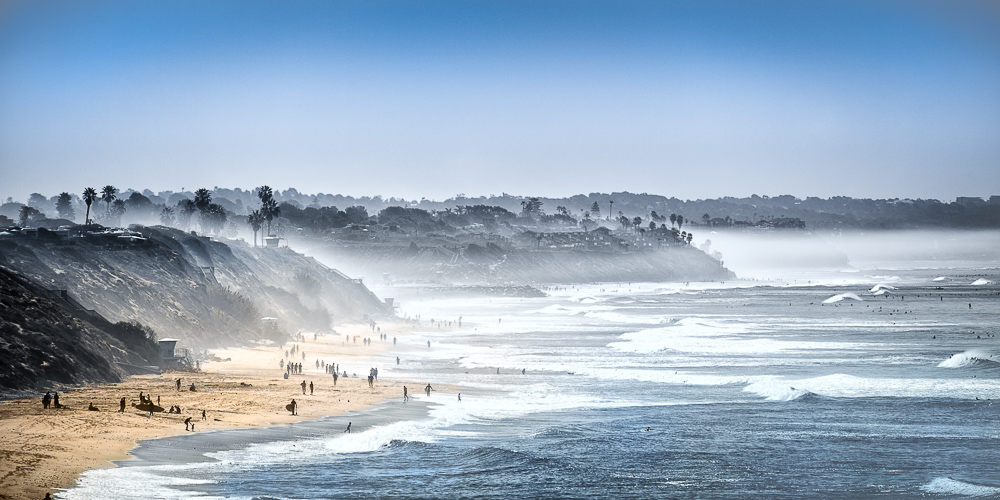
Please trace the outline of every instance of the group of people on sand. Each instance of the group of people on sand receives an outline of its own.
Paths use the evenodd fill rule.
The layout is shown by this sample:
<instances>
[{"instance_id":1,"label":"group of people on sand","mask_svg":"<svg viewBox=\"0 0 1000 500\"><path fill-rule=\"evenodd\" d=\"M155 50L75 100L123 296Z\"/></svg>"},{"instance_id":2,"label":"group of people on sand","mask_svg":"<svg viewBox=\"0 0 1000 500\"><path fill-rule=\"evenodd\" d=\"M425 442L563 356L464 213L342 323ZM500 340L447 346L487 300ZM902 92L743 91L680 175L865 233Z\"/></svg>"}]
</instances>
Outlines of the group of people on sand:
<instances>
[{"instance_id":1,"label":"group of people on sand","mask_svg":"<svg viewBox=\"0 0 1000 500\"><path fill-rule=\"evenodd\" d=\"M285 365L286 374L303 374L302 363L294 363L290 362Z\"/></svg>"},{"instance_id":2,"label":"group of people on sand","mask_svg":"<svg viewBox=\"0 0 1000 500\"><path fill-rule=\"evenodd\" d=\"M301 385L303 396L304 394L305 396L307 387L309 391L309 395L313 395L314 391L314 385L312 381L310 381L307 386L307 382L303 380L300 385Z\"/></svg>"},{"instance_id":3,"label":"group of people on sand","mask_svg":"<svg viewBox=\"0 0 1000 500\"><path fill-rule=\"evenodd\" d=\"M47 409L51 406L57 409L65 407L59 403L59 396L58 392L55 392L54 395L48 391L42 398L43 409Z\"/></svg>"}]
</instances>

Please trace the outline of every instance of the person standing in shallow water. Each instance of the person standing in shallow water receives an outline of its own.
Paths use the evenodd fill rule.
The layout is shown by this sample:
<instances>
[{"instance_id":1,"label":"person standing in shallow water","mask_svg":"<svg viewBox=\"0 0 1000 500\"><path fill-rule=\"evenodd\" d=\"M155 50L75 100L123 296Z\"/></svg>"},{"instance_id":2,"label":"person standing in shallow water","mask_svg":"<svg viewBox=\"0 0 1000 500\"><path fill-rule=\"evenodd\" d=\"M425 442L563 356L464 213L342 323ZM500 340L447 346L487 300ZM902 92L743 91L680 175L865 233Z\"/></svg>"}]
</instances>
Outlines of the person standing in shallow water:
<instances>
[{"instance_id":1,"label":"person standing in shallow water","mask_svg":"<svg viewBox=\"0 0 1000 500\"><path fill-rule=\"evenodd\" d=\"M429 383L425 388L426 395L429 397L431 392L433 389L431 385Z\"/></svg>"},{"instance_id":2,"label":"person standing in shallow water","mask_svg":"<svg viewBox=\"0 0 1000 500\"><path fill-rule=\"evenodd\" d=\"M403 395L404 401L408 401L408 394L407 387L405 386L403 386Z\"/></svg>"}]
</instances>

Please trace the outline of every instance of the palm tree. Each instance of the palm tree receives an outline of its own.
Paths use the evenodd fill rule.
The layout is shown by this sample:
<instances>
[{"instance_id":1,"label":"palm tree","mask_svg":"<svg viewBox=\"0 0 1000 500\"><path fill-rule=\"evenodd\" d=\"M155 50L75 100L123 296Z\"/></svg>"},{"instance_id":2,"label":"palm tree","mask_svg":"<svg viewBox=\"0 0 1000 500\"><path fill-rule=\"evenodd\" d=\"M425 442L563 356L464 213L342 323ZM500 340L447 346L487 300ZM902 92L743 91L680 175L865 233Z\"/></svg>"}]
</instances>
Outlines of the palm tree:
<instances>
[{"instance_id":1,"label":"palm tree","mask_svg":"<svg viewBox=\"0 0 1000 500\"><path fill-rule=\"evenodd\" d=\"M684 220L683 216L679 215L676 218L678 230L679 229L681 228L684 221Z\"/></svg>"},{"instance_id":2,"label":"palm tree","mask_svg":"<svg viewBox=\"0 0 1000 500\"><path fill-rule=\"evenodd\" d=\"M614 201L613 200L609 200L609 213L608 218L610 221L610 217L613 212L613 205Z\"/></svg>"},{"instance_id":3,"label":"palm tree","mask_svg":"<svg viewBox=\"0 0 1000 500\"><path fill-rule=\"evenodd\" d=\"M675 225L677 220L677 216L675 213L671 213L671 214L669 218L671 223L671 227L675 227L673 226Z\"/></svg>"},{"instance_id":4,"label":"palm tree","mask_svg":"<svg viewBox=\"0 0 1000 500\"><path fill-rule=\"evenodd\" d=\"M271 236L271 221L280 214L280 209L273 197L273 189L266 185L257 188L257 195L261 202L260 212L267 222L267 228L268 236Z\"/></svg>"},{"instance_id":5,"label":"palm tree","mask_svg":"<svg viewBox=\"0 0 1000 500\"><path fill-rule=\"evenodd\" d=\"M87 187L83 192L83 199L87 207L87 210L85 220L85 224L90 224L89 214L90 208L92 204L97 198L97 193L95 189L91 187Z\"/></svg>"},{"instance_id":6,"label":"palm tree","mask_svg":"<svg viewBox=\"0 0 1000 500\"><path fill-rule=\"evenodd\" d=\"M111 185L108 185L102 188L101 195L101 200L107 204L107 212L110 214L111 203L116 199L117 188Z\"/></svg>"},{"instance_id":7,"label":"palm tree","mask_svg":"<svg viewBox=\"0 0 1000 500\"><path fill-rule=\"evenodd\" d=\"M693 237L693 233L688 233L687 238L686 237L688 244L691 244Z\"/></svg>"},{"instance_id":8,"label":"palm tree","mask_svg":"<svg viewBox=\"0 0 1000 500\"><path fill-rule=\"evenodd\" d=\"M204 188L200 188L195 193L194 202L199 212L204 212L208 207L210 205L212 200L210 191Z\"/></svg>"},{"instance_id":9,"label":"palm tree","mask_svg":"<svg viewBox=\"0 0 1000 500\"><path fill-rule=\"evenodd\" d=\"M264 221L264 217L259 210L253 210L247 217L247 222L250 224L254 234L254 247L257 248L257 233L262 227Z\"/></svg>"},{"instance_id":10,"label":"palm tree","mask_svg":"<svg viewBox=\"0 0 1000 500\"><path fill-rule=\"evenodd\" d=\"M174 210L170 207L164 206L161 211L160 215L160 219L161 223L165 226L173 226L174 220Z\"/></svg>"},{"instance_id":11,"label":"palm tree","mask_svg":"<svg viewBox=\"0 0 1000 500\"><path fill-rule=\"evenodd\" d=\"M264 216L267 223L267 228L268 236L273 236L271 233L271 224L274 218L280 215L280 208L275 200L269 199L268 201L262 204L260 211Z\"/></svg>"}]
</instances>

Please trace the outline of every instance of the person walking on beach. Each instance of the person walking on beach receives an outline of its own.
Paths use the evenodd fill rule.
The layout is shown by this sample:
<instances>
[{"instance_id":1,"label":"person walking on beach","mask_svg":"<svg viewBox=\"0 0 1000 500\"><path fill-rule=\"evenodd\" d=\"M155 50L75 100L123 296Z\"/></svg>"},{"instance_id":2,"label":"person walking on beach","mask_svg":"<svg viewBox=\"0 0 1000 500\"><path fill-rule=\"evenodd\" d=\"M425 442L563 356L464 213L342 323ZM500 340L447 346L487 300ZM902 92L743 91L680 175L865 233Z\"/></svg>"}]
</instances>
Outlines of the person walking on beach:
<instances>
[{"instance_id":1,"label":"person walking on beach","mask_svg":"<svg viewBox=\"0 0 1000 500\"><path fill-rule=\"evenodd\" d=\"M337 384L338 374L335 370L332 375L333 380L335 387Z\"/></svg>"},{"instance_id":2,"label":"person walking on beach","mask_svg":"<svg viewBox=\"0 0 1000 500\"><path fill-rule=\"evenodd\" d=\"M297 402L293 399L292 399L290 404L286 405L286 409L292 412L292 416L297 415Z\"/></svg>"},{"instance_id":3,"label":"person walking on beach","mask_svg":"<svg viewBox=\"0 0 1000 500\"><path fill-rule=\"evenodd\" d=\"M176 379L176 390L179 391L181 390L181 378L177 378L179 379Z\"/></svg>"},{"instance_id":4,"label":"person walking on beach","mask_svg":"<svg viewBox=\"0 0 1000 500\"><path fill-rule=\"evenodd\" d=\"M52 399L51 395L48 391L43 397L42 399L43 409L48 409L50 405Z\"/></svg>"},{"instance_id":5,"label":"person walking on beach","mask_svg":"<svg viewBox=\"0 0 1000 500\"><path fill-rule=\"evenodd\" d=\"M205 421L206 419L207 421L207 415L206 410L203 409L202 412L202 416L201 420ZM179 406L178 408L178 414L179 412Z\"/></svg>"},{"instance_id":6,"label":"person walking on beach","mask_svg":"<svg viewBox=\"0 0 1000 500\"><path fill-rule=\"evenodd\" d=\"M62 406L59 401L59 397L58 392L54 392L53 397L53 407L57 409L62 407Z\"/></svg>"},{"instance_id":7,"label":"person walking on beach","mask_svg":"<svg viewBox=\"0 0 1000 500\"><path fill-rule=\"evenodd\" d=\"M185 429L186 431L190 430L189 426L192 418L189 415L184 421L185 425Z\"/></svg>"},{"instance_id":8,"label":"person walking on beach","mask_svg":"<svg viewBox=\"0 0 1000 500\"><path fill-rule=\"evenodd\" d=\"M404 402L407 401L408 401L408 396L407 387L405 386L403 386L403 392Z\"/></svg>"},{"instance_id":9,"label":"person walking on beach","mask_svg":"<svg viewBox=\"0 0 1000 500\"><path fill-rule=\"evenodd\" d=\"M120 400L120 406L119 413L124 413L126 405L126 398L124 397L123 396Z\"/></svg>"},{"instance_id":10,"label":"person walking on beach","mask_svg":"<svg viewBox=\"0 0 1000 500\"><path fill-rule=\"evenodd\" d=\"M351 427L352 423L350 422L349 422L347 427L345 431L343 432L347 433L351 433Z\"/></svg>"},{"instance_id":11,"label":"person walking on beach","mask_svg":"<svg viewBox=\"0 0 1000 500\"><path fill-rule=\"evenodd\" d=\"M303 395L307 394L306 393L306 387L307 385L305 381L303 380L300 385L301 385Z\"/></svg>"},{"instance_id":12,"label":"person walking on beach","mask_svg":"<svg viewBox=\"0 0 1000 500\"><path fill-rule=\"evenodd\" d=\"M431 392L433 389L429 383L425 388L426 395L429 397Z\"/></svg>"}]
</instances>

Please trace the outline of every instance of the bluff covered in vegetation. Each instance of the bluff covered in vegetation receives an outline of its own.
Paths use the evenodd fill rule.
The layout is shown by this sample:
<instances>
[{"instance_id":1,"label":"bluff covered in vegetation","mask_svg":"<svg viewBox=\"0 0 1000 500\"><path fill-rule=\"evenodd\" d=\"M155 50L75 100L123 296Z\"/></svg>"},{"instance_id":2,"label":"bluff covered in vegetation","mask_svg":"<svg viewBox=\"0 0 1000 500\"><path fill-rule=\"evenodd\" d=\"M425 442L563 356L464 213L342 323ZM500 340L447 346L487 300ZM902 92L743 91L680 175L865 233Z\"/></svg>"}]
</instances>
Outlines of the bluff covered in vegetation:
<instances>
[{"instance_id":1,"label":"bluff covered in vegetation","mask_svg":"<svg viewBox=\"0 0 1000 500\"><path fill-rule=\"evenodd\" d=\"M386 313L385 307L364 285L287 248L254 249L242 241L226 243L164 227L133 227L131 231L109 231L89 226L87 231L65 235L39 230L37 235L20 235L0 241L0 263L22 274L50 290L64 290L86 309L93 310L114 322L135 321L149 326L161 337L176 337L192 348L243 344L260 339L282 340L299 330L322 331L336 321Z\"/></svg>"}]
</instances>

